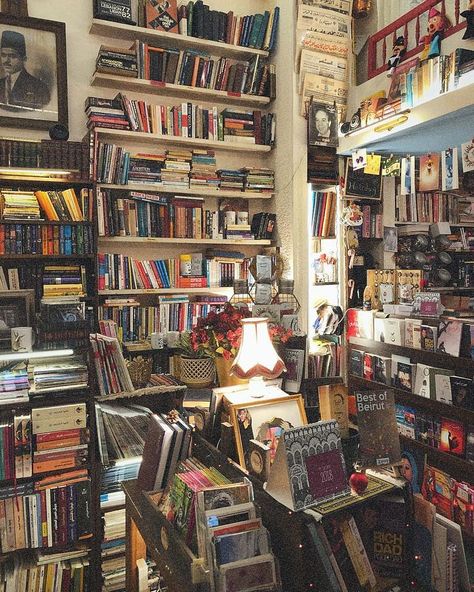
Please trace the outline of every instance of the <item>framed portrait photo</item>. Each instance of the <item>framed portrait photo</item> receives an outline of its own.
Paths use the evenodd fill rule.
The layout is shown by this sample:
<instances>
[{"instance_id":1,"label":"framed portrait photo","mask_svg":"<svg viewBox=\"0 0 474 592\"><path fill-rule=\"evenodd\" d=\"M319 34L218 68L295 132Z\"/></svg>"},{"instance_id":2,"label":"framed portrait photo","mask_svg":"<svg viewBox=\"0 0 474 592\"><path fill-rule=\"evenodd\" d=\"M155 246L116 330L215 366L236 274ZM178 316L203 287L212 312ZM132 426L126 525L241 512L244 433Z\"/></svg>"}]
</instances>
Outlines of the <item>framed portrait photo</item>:
<instances>
[{"instance_id":1,"label":"framed portrait photo","mask_svg":"<svg viewBox=\"0 0 474 592\"><path fill-rule=\"evenodd\" d=\"M312 101L309 106L308 113L308 146L326 146L337 147L338 143L338 119L336 106Z\"/></svg>"},{"instance_id":2,"label":"framed portrait photo","mask_svg":"<svg viewBox=\"0 0 474 592\"><path fill-rule=\"evenodd\" d=\"M11 350L11 329L15 327L22 327L29 326L33 319L34 307L34 290L12 290L0 292L0 351Z\"/></svg>"},{"instance_id":3,"label":"framed portrait photo","mask_svg":"<svg viewBox=\"0 0 474 592\"><path fill-rule=\"evenodd\" d=\"M249 402L232 404L230 409L231 421L233 428L240 466L249 468L250 440L257 440L270 448L270 458L272 462L276 453L278 442L284 430L294 427L299 427L307 424L307 420L302 395L292 395L287 397L268 400L256 400Z\"/></svg>"},{"instance_id":4,"label":"framed portrait photo","mask_svg":"<svg viewBox=\"0 0 474 592\"><path fill-rule=\"evenodd\" d=\"M67 73L65 23L33 18L20 18L0 13L0 124L9 127L48 129L53 125L59 123L68 126Z\"/></svg>"}]
</instances>

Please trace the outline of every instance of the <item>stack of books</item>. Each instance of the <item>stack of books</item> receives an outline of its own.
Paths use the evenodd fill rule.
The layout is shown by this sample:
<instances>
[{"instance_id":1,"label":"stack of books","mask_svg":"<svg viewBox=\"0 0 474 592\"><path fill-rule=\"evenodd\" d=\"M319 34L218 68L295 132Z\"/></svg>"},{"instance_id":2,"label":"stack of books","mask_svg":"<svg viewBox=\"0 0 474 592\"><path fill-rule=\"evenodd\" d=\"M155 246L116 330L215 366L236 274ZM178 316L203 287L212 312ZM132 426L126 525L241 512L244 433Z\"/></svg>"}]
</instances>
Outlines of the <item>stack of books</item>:
<instances>
[{"instance_id":1,"label":"stack of books","mask_svg":"<svg viewBox=\"0 0 474 592\"><path fill-rule=\"evenodd\" d=\"M89 129L104 128L120 129L125 130L130 129L128 119L125 114L120 96L119 94L115 98L111 99L96 97L88 97L85 102L85 109L88 119L87 125Z\"/></svg>"},{"instance_id":2,"label":"stack of books","mask_svg":"<svg viewBox=\"0 0 474 592\"><path fill-rule=\"evenodd\" d=\"M126 365L119 342L116 338L112 338L99 334L91 334L90 337L100 394L103 396L126 392L132 392L135 390Z\"/></svg>"},{"instance_id":3,"label":"stack of books","mask_svg":"<svg viewBox=\"0 0 474 592\"><path fill-rule=\"evenodd\" d=\"M43 299L70 296L80 297L86 295L86 271L84 265L44 265L42 280L43 290Z\"/></svg>"},{"instance_id":4,"label":"stack of books","mask_svg":"<svg viewBox=\"0 0 474 592\"><path fill-rule=\"evenodd\" d=\"M34 192L26 191L10 191L3 188L0 193L0 215L3 220L10 221L41 220L41 213L37 198L35 196Z\"/></svg>"},{"instance_id":5,"label":"stack of books","mask_svg":"<svg viewBox=\"0 0 474 592\"><path fill-rule=\"evenodd\" d=\"M32 431L32 468L33 474L83 467L88 461L89 431L87 427L86 403L78 403L60 406L32 409L30 422Z\"/></svg>"},{"instance_id":6,"label":"stack of books","mask_svg":"<svg viewBox=\"0 0 474 592\"><path fill-rule=\"evenodd\" d=\"M83 389L88 387L88 374L87 365L83 363L81 359L72 357L59 360L54 359L43 362L36 361L31 363L29 369L32 373L33 393L40 393L58 391L62 391L66 389Z\"/></svg>"},{"instance_id":7,"label":"stack of books","mask_svg":"<svg viewBox=\"0 0 474 592\"><path fill-rule=\"evenodd\" d=\"M118 74L123 76L134 77L136 78L138 74L137 55L136 43L129 49L101 45L96 62L96 71L103 73Z\"/></svg>"},{"instance_id":8,"label":"stack of books","mask_svg":"<svg viewBox=\"0 0 474 592\"><path fill-rule=\"evenodd\" d=\"M216 171L220 180L220 189L225 190L229 190L242 191L244 190L246 174L242 170L228 169L220 169Z\"/></svg>"},{"instance_id":9,"label":"stack of books","mask_svg":"<svg viewBox=\"0 0 474 592\"><path fill-rule=\"evenodd\" d=\"M190 177L190 187L200 187L205 186L212 189L218 188L219 184L219 179L216 172L216 163L215 152L212 150L193 150Z\"/></svg>"},{"instance_id":10,"label":"stack of books","mask_svg":"<svg viewBox=\"0 0 474 592\"><path fill-rule=\"evenodd\" d=\"M123 167L124 171L122 171L126 174L125 183L151 184L162 185L161 173L165 160L165 154L148 154L138 153L129 156L127 159L129 165Z\"/></svg>"},{"instance_id":11,"label":"stack of books","mask_svg":"<svg viewBox=\"0 0 474 592\"><path fill-rule=\"evenodd\" d=\"M28 400L29 382L27 369L25 363L19 363L8 369L0 370L0 406L12 403Z\"/></svg>"},{"instance_id":12,"label":"stack of books","mask_svg":"<svg viewBox=\"0 0 474 592\"><path fill-rule=\"evenodd\" d=\"M269 192L273 192L275 188L275 177L273 169L253 167L246 167L241 169L245 176L244 190L252 192L260 192L264 193Z\"/></svg>"},{"instance_id":13,"label":"stack of books","mask_svg":"<svg viewBox=\"0 0 474 592\"><path fill-rule=\"evenodd\" d=\"M189 176L191 169L192 155L192 151L181 149L176 149L172 150L167 150L164 165L161 172L162 179L164 187L172 187L177 189L189 187Z\"/></svg>"}]
</instances>

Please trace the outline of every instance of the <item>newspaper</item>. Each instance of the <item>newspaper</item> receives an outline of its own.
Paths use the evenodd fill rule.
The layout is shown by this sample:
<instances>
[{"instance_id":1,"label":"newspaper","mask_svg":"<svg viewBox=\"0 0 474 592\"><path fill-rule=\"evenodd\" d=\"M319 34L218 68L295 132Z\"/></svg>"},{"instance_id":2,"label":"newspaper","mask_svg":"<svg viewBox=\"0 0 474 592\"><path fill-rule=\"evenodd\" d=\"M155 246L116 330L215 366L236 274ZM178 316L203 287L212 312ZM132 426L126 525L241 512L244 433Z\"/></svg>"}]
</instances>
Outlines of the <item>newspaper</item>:
<instances>
[{"instance_id":1,"label":"newspaper","mask_svg":"<svg viewBox=\"0 0 474 592\"><path fill-rule=\"evenodd\" d=\"M305 49L301 51L299 66L299 95L302 92L304 79L306 73L314 74L322 77L329 78L339 81L348 81L348 69L347 60L339 57Z\"/></svg>"},{"instance_id":2,"label":"newspaper","mask_svg":"<svg viewBox=\"0 0 474 592\"><path fill-rule=\"evenodd\" d=\"M352 28L352 20L349 16L315 6L300 4L298 8L297 31L314 31L320 34L329 36L341 42L350 43Z\"/></svg>"},{"instance_id":3,"label":"newspaper","mask_svg":"<svg viewBox=\"0 0 474 592\"><path fill-rule=\"evenodd\" d=\"M301 110L301 115L305 115L307 105L311 100L331 104L335 102L340 116L338 121L344 121L340 117L345 115L348 92L348 83L309 73L305 73L302 87Z\"/></svg>"},{"instance_id":4,"label":"newspaper","mask_svg":"<svg viewBox=\"0 0 474 592\"><path fill-rule=\"evenodd\" d=\"M316 6L348 15L351 15L352 11L352 0L301 0L300 3L309 6Z\"/></svg>"}]
</instances>

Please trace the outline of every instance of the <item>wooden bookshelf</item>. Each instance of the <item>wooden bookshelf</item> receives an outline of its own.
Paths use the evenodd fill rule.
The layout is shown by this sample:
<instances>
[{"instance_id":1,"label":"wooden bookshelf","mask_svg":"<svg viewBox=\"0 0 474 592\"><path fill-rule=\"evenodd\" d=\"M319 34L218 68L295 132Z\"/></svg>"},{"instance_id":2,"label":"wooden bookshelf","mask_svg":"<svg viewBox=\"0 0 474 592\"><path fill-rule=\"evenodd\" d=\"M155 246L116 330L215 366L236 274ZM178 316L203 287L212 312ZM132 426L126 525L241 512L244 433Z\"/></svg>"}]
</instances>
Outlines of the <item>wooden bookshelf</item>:
<instances>
[{"instance_id":1,"label":"wooden bookshelf","mask_svg":"<svg viewBox=\"0 0 474 592\"><path fill-rule=\"evenodd\" d=\"M162 144L176 146L186 146L198 148L212 149L236 152L259 153L269 153L273 147L266 145L238 142L215 141L197 138L186 138L178 136L165 136L143 132L127 131L104 128L98 128L95 130L99 140L106 140L114 142L120 141L132 143L147 144Z\"/></svg>"},{"instance_id":2,"label":"wooden bookshelf","mask_svg":"<svg viewBox=\"0 0 474 592\"><path fill-rule=\"evenodd\" d=\"M118 243L124 243L151 244L159 243L169 245L178 244L217 245L224 246L228 245L237 246L271 246L272 240L260 239L261 240L249 239L234 240L228 239L206 239L184 238L149 237L121 236L107 237L109 236L99 236L99 242Z\"/></svg>"},{"instance_id":3,"label":"wooden bookshelf","mask_svg":"<svg viewBox=\"0 0 474 592\"><path fill-rule=\"evenodd\" d=\"M106 289L98 291L99 296L117 295L126 294L136 295L159 294L163 295L168 294L216 294L214 293L220 294L231 291L233 287L206 287L202 288L170 288L148 289L129 289L125 288L121 289Z\"/></svg>"},{"instance_id":4,"label":"wooden bookshelf","mask_svg":"<svg viewBox=\"0 0 474 592\"><path fill-rule=\"evenodd\" d=\"M116 184L99 183L95 186L99 189L113 190L147 192L152 192L175 195L200 196L208 198L245 199L259 199L264 200L273 198L275 194L272 192L243 192L226 190L214 189L203 186L202 188L197 187L181 188L176 189L168 187L163 187L152 184L138 184L132 183L124 185Z\"/></svg>"},{"instance_id":5,"label":"wooden bookshelf","mask_svg":"<svg viewBox=\"0 0 474 592\"><path fill-rule=\"evenodd\" d=\"M73 254L69 255L39 254L0 254L0 261L7 260L67 260L71 261L76 260L95 260L95 254Z\"/></svg>"},{"instance_id":6,"label":"wooden bookshelf","mask_svg":"<svg viewBox=\"0 0 474 592\"><path fill-rule=\"evenodd\" d=\"M42 220L0 220L0 224L5 225L12 225L37 226L35 225L44 226L89 226L94 223L90 221L52 221L46 220L40 219Z\"/></svg>"},{"instance_id":7,"label":"wooden bookshelf","mask_svg":"<svg viewBox=\"0 0 474 592\"><path fill-rule=\"evenodd\" d=\"M260 96L228 91L209 89L169 83L152 81L147 79L133 78L118 75L95 72L91 80L91 86L114 89L118 88L143 94L180 97L188 99L192 99L237 105L241 105L253 107L266 107L270 102L270 98L265 96Z\"/></svg>"},{"instance_id":8,"label":"wooden bookshelf","mask_svg":"<svg viewBox=\"0 0 474 592\"><path fill-rule=\"evenodd\" d=\"M238 59L248 59L255 55L259 55L262 57L268 57L269 53L268 51L197 38L195 37L172 33L125 24L106 21L98 19L93 19L88 33L99 36L132 41L139 40L148 43L152 45L170 48L204 50L214 55L232 57Z\"/></svg>"},{"instance_id":9,"label":"wooden bookshelf","mask_svg":"<svg viewBox=\"0 0 474 592\"><path fill-rule=\"evenodd\" d=\"M412 361L437 367L443 367L462 372L474 373L474 359L463 357L457 357L446 354L435 352L429 352L424 350L412 348L359 338L349 337L349 344L351 348L363 350L373 354L388 356L394 354L409 357ZM462 319L456 319L462 322Z\"/></svg>"}]
</instances>

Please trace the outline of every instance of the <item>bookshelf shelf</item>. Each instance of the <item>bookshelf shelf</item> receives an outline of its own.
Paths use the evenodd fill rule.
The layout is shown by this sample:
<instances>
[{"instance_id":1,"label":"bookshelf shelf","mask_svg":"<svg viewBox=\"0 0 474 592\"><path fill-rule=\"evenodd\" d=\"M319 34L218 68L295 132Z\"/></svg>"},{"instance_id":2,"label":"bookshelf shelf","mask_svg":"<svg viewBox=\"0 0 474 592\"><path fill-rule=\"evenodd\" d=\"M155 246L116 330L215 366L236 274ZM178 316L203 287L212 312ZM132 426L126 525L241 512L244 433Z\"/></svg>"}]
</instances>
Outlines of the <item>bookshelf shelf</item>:
<instances>
[{"instance_id":1,"label":"bookshelf shelf","mask_svg":"<svg viewBox=\"0 0 474 592\"><path fill-rule=\"evenodd\" d=\"M152 192L176 195L201 196L209 198L262 199L260 200L271 199L274 195L274 193L243 192L235 191L218 190L210 189L206 187L198 188L175 189L168 187L161 187L151 184L128 184L126 185L99 183L96 188L108 190L134 191L143 192Z\"/></svg>"},{"instance_id":2,"label":"bookshelf shelf","mask_svg":"<svg viewBox=\"0 0 474 592\"><path fill-rule=\"evenodd\" d=\"M204 288L171 288L149 289L129 289L125 288L117 290L99 290L99 296L117 295L126 294L138 295L155 294L212 294L216 293L220 294L233 289L230 287L206 287Z\"/></svg>"},{"instance_id":3,"label":"bookshelf shelf","mask_svg":"<svg viewBox=\"0 0 474 592\"><path fill-rule=\"evenodd\" d=\"M6 175L0 173L0 181L4 184L8 185L12 183L19 184L27 183L29 185L53 185L72 186L91 187L92 183L88 180L82 180L75 177L64 177L60 178L56 177L43 177L29 176L21 174L17 175Z\"/></svg>"},{"instance_id":4,"label":"bookshelf shelf","mask_svg":"<svg viewBox=\"0 0 474 592\"><path fill-rule=\"evenodd\" d=\"M99 139L103 139L115 142L117 141L134 142L141 144L166 144L218 149L222 150L231 151L253 153L267 153L271 151L272 147L267 145L260 145L248 143L236 142L215 141L197 138L186 138L178 136L164 136L143 132L127 131L104 128L100 128L95 131Z\"/></svg>"},{"instance_id":5,"label":"bookshelf shelf","mask_svg":"<svg viewBox=\"0 0 474 592\"><path fill-rule=\"evenodd\" d=\"M401 443L416 447L425 453L428 458L428 464L433 464L446 472L458 480L474 482L474 464L464 459L432 447L418 441L400 435Z\"/></svg>"},{"instance_id":6,"label":"bookshelf shelf","mask_svg":"<svg viewBox=\"0 0 474 592\"><path fill-rule=\"evenodd\" d=\"M407 221L409 222L394 221L395 226L411 226L413 225L426 227L427 230L432 224L436 224L436 222L417 222ZM474 222L462 223L455 223L447 222L451 227L458 228L474 228Z\"/></svg>"},{"instance_id":7,"label":"bookshelf shelf","mask_svg":"<svg viewBox=\"0 0 474 592\"><path fill-rule=\"evenodd\" d=\"M91 34L112 38L128 40L133 41L137 39L148 43L152 45L163 46L170 48L189 48L205 50L214 55L233 57L242 59L257 55L264 57L268 57L269 53L268 51L197 38L189 36L150 29L124 24L104 21L99 19L93 19L89 32Z\"/></svg>"},{"instance_id":8,"label":"bookshelf shelf","mask_svg":"<svg viewBox=\"0 0 474 592\"><path fill-rule=\"evenodd\" d=\"M230 92L189 86L157 82L145 79L133 78L117 75L95 72L91 81L91 86L134 91L139 93L163 96L170 96L194 99L205 101L207 100L219 103L260 107L265 107L271 102L269 97Z\"/></svg>"},{"instance_id":9,"label":"bookshelf shelf","mask_svg":"<svg viewBox=\"0 0 474 592\"><path fill-rule=\"evenodd\" d=\"M79 254L73 255L35 254L0 254L0 261L5 260L67 260L71 261L78 260L94 260L96 255L92 254Z\"/></svg>"},{"instance_id":10,"label":"bookshelf shelf","mask_svg":"<svg viewBox=\"0 0 474 592\"><path fill-rule=\"evenodd\" d=\"M350 346L356 348L361 348L369 352L384 355L388 355L395 354L407 356L420 363L448 368L458 371L474 372L474 360L469 358L450 356L452 355L435 352L430 352L422 350L365 339L360 338L350 337L349 342ZM461 323L463 319L459 319Z\"/></svg>"},{"instance_id":11,"label":"bookshelf shelf","mask_svg":"<svg viewBox=\"0 0 474 592\"><path fill-rule=\"evenodd\" d=\"M462 422L474 422L474 411L448 404L418 395L395 387L369 380L353 375L349 375L350 382L354 386L365 389L388 389L394 392L397 402L408 404L426 409L433 413L458 420Z\"/></svg>"},{"instance_id":12,"label":"bookshelf shelf","mask_svg":"<svg viewBox=\"0 0 474 592\"><path fill-rule=\"evenodd\" d=\"M89 226L93 224L93 222L87 221L59 221L37 220L4 220L0 220L0 224L22 225L31 226L35 225L46 226L83 226Z\"/></svg>"},{"instance_id":13,"label":"bookshelf shelf","mask_svg":"<svg viewBox=\"0 0 474 592\"><path fill-rule=\"evenodd\" d=\"M99 236L99 242L128 243L147 243L151 244L158 243L170 245L175 244L205 244L214 245L267 246L271 245L273 241L264 239L258 240L250 240L204 239L182 238L150 237L121 236L115 237Z\"/></svg>"}]
</instances>

